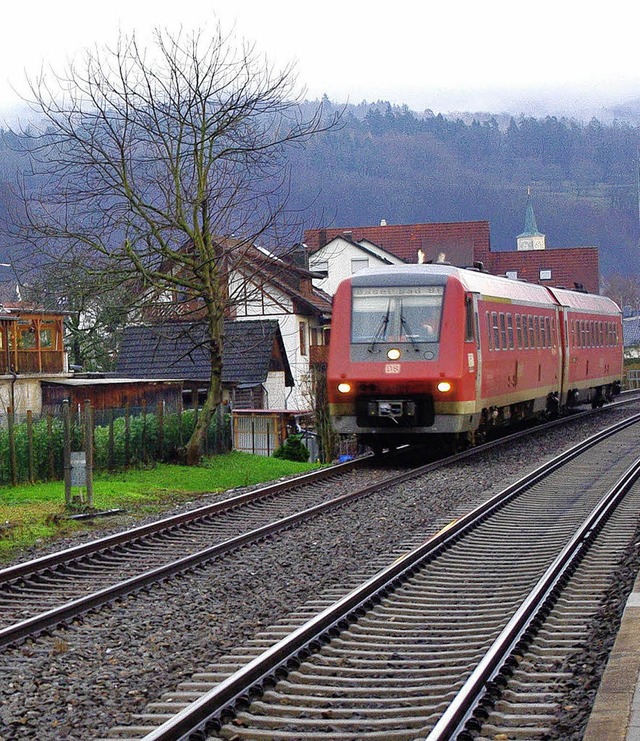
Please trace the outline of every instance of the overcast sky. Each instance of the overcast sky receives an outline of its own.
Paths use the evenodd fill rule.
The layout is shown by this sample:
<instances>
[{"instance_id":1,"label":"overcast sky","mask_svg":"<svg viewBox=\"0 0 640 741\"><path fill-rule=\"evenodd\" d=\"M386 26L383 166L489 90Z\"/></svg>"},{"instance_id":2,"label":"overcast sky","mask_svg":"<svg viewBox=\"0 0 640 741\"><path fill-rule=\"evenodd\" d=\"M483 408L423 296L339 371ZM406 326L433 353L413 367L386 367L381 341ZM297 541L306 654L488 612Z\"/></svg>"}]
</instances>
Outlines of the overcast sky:
<instances>
[{"instance_id":1,"label":"overcast sky","mask_svg":"<svg viewBox=\"0 0 640 741\"><path fill-rule=\"evenodd\" d=\"M24 91L25 72L36 73L42 64L58 68L84 47L109 43L117 37L119 29L145 35L156 25L170 29L212 26L217 16L226 30L234 28L237 36L251 41L275 63L296 62L299 82L311 100L325 93L335 102L354 102L383 100L407 104L416 111L480 110L517 112L561 100L565 107L576 108L583 102L607 104L640 97L640 56L638 52L640 4L632 0L614 0L595 6L582 0L536 0L530 3L507 0L461 0L457 2L404 0L382 4L352 0L326 0L310 4L285 0L108 0L102 4L76 0L9 0L3 4L0 35L0 109L4 109L21 99L12 88Z\"/></svg>"}]
</instances>

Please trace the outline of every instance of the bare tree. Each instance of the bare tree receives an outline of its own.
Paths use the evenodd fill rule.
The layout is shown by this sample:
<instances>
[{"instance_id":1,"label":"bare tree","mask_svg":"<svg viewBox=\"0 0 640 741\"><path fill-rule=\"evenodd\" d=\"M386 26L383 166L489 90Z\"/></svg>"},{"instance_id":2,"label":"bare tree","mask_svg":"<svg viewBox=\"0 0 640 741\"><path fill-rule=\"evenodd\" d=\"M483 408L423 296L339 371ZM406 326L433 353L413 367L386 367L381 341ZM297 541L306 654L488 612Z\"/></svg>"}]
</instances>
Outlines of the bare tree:
<instances>
[{"instance_id":1,"label":"bare tree","mask_svg":"<svg viewBox=\"0 0 640 741\"><path fill-rule=\"evenodd\" d=\"M221 374L224 337L223 320L235 298L228 279L238 268L255 270L254 286L260 280L260 261L248 259L256 253L254 244L285 244L283 228L292 223L286 207L289 176L287 149L334 125L335 119L324 122L320 107L309 120L301 118L292 67L277 71L249 45L238 44L217 25L214 34L156 31L151 49L142 48L134 35L121 35L116 47L90 51L63 75L51 73L30 82L36 110L44 116L44 125L25 134L37 178L25 177L23 191L24 214L22 236L37 245L38 252L62 264L78 264L78 255L87 256L85 269L138 288L129 294L156 298L177 297L205 323L211 371L207 398L186 452L189 465L200 461L207 426L221 398Z\"/></svg>"},{"instance_id":2,"label":"bare tree","mask_svg":"<svg viewBox=\"0 0 640 741\"><path fill-rule=\"evenodd\" d=\"M629 274L624 275L617 273L611 275L604 281L603 294L613 299L619 306L622 310L629 309L635 313L640 310L640 284L637 275Z\"/></svg>"}]
</instances>

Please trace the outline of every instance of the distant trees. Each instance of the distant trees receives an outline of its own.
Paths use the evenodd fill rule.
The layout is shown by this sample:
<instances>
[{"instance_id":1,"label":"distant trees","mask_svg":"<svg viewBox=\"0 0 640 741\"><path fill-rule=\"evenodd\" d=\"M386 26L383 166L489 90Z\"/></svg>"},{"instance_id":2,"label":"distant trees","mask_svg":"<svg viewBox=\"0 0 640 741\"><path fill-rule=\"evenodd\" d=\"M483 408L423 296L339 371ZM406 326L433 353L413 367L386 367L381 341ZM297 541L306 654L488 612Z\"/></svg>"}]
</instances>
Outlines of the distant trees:
<instances>
[{"instance_id":1,"label":"distant trees","mask_svg":"<svg viewBox=\"0 0 640 741\"><path fill-rule=\"evenodd\" d=\"M115 47L92 51L62 74L35 79L31 86L36 108L45 123L19 137L33 164L33 173L24 173L22 193L24 207L18 237L37 252L42 269L81 271L92 278L110 276L105 285L125 287L125 296L171 296L197 307L206 326L211 369L207 398L186 452L187 462L193 464L200 460L204 435L221 396L221 372L224 337L223 320L233 300L226 279L238 265L246 267L245 255L257 241L286 244L290 234L288 150L333 125L322 120L320 107L306 120L300 116L292 68L275 71L251 46L238 45L217 26L213 34L156 31L152 48L141 48L135 36L121 35Z\"/></svg>"},{"instance_id":2,"label":"distant trees","mask_svg":"<svg viewBox=\"0 0 640 741\"><path fill-rule=\"evenodd\" d=\"M606 125L594 120L584 124L564 117L498 116L451 118L427 112L423 115L383 102L347 107L343 128L309 143L305 149L296 152L293 171L296 197L316 202L317 219L326 225L376 224L382 217L393 223L485 219L491 222L492 244L498 248L515 248L515 238L522 228L527 186L532 186L540 229L547 233L549 246L595 245L601 248L601 266L606 273L614 270L619 255L633 255L630 271L640 274L638 203L638 149L640 145L640 126L624 123Z\"/></svg>"}]
</instances>

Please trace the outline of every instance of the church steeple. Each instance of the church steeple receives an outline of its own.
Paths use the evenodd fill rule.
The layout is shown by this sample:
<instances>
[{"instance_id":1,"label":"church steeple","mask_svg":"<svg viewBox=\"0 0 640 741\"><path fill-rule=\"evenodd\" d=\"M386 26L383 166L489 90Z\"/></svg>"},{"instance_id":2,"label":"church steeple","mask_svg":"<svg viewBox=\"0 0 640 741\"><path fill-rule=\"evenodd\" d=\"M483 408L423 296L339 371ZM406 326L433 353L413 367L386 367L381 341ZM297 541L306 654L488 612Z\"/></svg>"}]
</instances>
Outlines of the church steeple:
<instances>
[{"instance_id":1,"label":"church steeple","mask_svg":"<svg viewBox=\"0 0 640 741\"><path fill-rule=\"evenodd\" d=\"M517 236L517 251L540 250L544 250L546 246L545 243L545 235L539 232L537 226L535 216L531 202L531 194L530 187L527 188L527 205L525 215L525 223L524 232Z\"/></svg>"}]
</instances>

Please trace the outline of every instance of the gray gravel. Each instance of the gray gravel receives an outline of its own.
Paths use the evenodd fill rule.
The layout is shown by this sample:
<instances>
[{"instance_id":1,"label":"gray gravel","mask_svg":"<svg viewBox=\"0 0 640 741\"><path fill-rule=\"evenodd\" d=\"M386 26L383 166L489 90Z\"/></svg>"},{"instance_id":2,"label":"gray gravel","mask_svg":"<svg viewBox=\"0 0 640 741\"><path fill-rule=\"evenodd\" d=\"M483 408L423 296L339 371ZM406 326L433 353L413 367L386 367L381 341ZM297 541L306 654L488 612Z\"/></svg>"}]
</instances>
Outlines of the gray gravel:
<instances>
[{"instance_id":1,"label":"gray gravel","mask_svg":"<svg viewBox=\"0 0 640 741\"><path fill-rule=\"evenodd\" d=\"M261 628L284 618L292 609L333 586L343 584L343 575L368 569L373 557L388 551L402 539L428 535L569 445L631 413L629 406L623 410L612 409L595 420L573 422L559 430L534 435L499 450L427 475L419 488L414 482L359 501L346 509L325 516L254 548L248 547L197 572L171 580L149 592L129 597L113 608L99 610L50 637L45 636L7 651L0 657L0 741L71 739L81 741L98 737L109 727L131 721L131 715L196 671L200 671ZM592 664L603 664L596 648L605 644L606 627L601 626ZM638 563L634 553L627 568L634 573Z\"/></svg>"}]
</instances>

